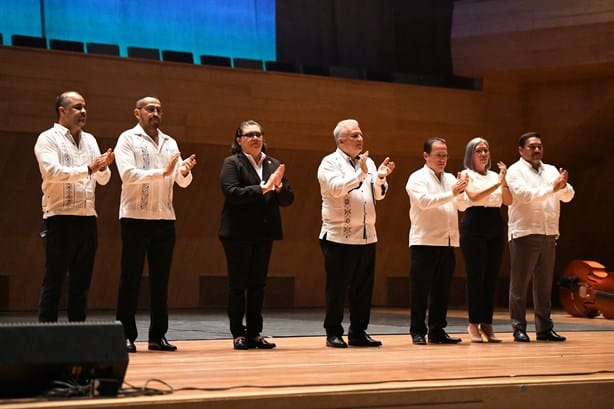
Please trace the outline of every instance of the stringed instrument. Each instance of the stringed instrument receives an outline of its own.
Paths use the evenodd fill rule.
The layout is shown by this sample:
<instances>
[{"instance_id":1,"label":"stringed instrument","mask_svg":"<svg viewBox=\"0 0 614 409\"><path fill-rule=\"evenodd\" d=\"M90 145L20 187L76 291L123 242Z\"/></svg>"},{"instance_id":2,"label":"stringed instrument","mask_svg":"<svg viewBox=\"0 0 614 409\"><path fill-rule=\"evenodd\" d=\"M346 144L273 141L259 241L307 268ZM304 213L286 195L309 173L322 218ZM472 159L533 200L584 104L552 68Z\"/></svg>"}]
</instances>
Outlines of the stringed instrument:
<instances>
[{"instance_id":1,"label":"stringed instrument","mask_svg":"<svg viewBox=\"0 0 614 409\"><path fill-rule=\"evenodd\" d=\"M597 316L601 313L605 318L610 319L614 318L614 273L608 273L603 265L595 261L579 260L572 260L565 269L562 276L559 280L560 298L562 305L566 312L573 316L593 318Z\"/></svg>"}]
</instances>

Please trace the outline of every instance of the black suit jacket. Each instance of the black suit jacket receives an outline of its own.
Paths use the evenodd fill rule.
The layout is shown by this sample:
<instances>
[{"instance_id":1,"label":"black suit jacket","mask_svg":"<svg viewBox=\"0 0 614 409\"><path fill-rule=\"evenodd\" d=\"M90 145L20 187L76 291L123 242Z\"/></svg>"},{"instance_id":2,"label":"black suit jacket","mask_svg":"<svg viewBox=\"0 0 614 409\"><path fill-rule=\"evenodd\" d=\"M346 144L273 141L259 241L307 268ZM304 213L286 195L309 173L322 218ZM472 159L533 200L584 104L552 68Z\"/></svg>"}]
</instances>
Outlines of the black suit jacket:
<instances>
[{"instance_id":1,"label":"black suit jacket","mask_svg":"<svg viewBox=\"0 0 614 409\"><path fill-rule=\"evenodd\" d=\"M283 236L279 206L289 206L294 200L294 193L285 176L282 181L283 185L279 192L271 191L263 195L261 188L261 179L246 156L241 152L225 158L223 163L220 176L221 186L225 199L221 220L219 235L220 239L236 239L250 241L255 241L264 239L281 240ZM265 182L280 164L278 160L268 155L264 160L263 167L263 179Z\"/></svg>"}]
</instances>

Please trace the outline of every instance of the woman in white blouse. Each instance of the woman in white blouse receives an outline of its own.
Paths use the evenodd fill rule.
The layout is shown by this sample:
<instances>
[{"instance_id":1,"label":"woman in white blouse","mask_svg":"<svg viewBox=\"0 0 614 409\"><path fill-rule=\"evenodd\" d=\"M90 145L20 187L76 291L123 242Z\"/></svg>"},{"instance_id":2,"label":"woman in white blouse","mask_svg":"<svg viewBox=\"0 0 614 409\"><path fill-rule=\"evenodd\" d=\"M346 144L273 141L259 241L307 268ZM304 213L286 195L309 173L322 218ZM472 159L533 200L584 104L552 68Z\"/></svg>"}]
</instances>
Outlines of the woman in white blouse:
<instances>
[{"instance_id":1,"label":"woman in white blouse","mask_svg":"<svg viewBox=\"0 0 614 409\"><path fill-rule=\"evenodd\" d=\"M464 159L465 173L468 177L469 181L465 191L469 206L465 211L460 224L460 245L464 256L466 271L466 288L469 320L468 331L472 342L502 342L495 334L492 323L496 283L500 268L502 251L505 243L504 223L500 210L501 205L508 205L512 203L512 196L505 179L507 167L503 162L498 162L499 173L490 170L491 160L488 142L484 138L475 137L467 144Z\"/></svg>"}]
</instances>

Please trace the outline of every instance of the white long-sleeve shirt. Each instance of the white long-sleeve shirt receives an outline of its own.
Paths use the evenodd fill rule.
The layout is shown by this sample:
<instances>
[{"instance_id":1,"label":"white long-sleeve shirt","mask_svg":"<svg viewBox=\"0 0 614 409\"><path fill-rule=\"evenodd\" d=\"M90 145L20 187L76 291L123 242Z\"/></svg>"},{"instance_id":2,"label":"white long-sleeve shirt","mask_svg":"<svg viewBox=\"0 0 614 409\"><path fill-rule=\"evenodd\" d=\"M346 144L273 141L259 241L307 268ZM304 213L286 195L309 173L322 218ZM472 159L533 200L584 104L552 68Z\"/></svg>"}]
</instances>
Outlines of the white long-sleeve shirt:
<instances>
[{"instance_id":1,"label":"white long-sleeve shirt","mask_svg":"<svg viewBox=\"0 0 614 409\"><path fill-rule=\"evenodd\" d=\"M448 246L459 247L458 212L457 208L462 201L462 195L454 196L451 188L456 182L456 177L449 173L442 173L441 181L428 166L424 165L421 169L414 172L409 176L406 188L410 202L410 208L409 215L411 224L409 235L409 246L417 245L438 246Z\"/></svg>"},{"instance_id":2,"label":"white long-sleeve shirt","mask_svg":"<svg viewBox=\"0 0 614 409\"><path fill-rule=\"evenodd\" d=\"M70 130L56 122L53 127L41 133L37 139L34 149L42 178L42 206L43 218L59 215L98 216L95 209L95 193L96 183L105 185L110 181L111 171L107 168L103 171L99 171L89 175L88 166L100 152L98 145L93 135L82 130L78 146L69 131Z\"/></svg>"},{"instance_id":3,"label":"white long-sleeve shirt","mask_svg":"<svg viewBox=\"0 0 614 409\"><path fill-rule=\"evenodd\" d=\"M489 169L485 175L470 169L465 169L463 172L469 176L472 185L475 191L480 192L488 189L499 182L499 175L495 172ZM476 206L491 207L502 207L502 189L500 185L498 188L482 199L476 201L472 201L467 197L465 192L463 195L466 202L466 206L462 206L459 210L464 211L466 207Z\"/></svg>"},{"instance_id":4,"label":"white long-sleeve shirt","mask_svg":"<svg viewBox=\"0 0 614 409\"><path fill-rule=\"evenodd\" d=\"M183 159L179 158L173 174L165 177L163 174L172 155L179 151L176 141L171 137L158 130L158 145L146 133L141 126L137 124L134 128L124 131L119 137L115 149L115 159L122 182L122 187L119 214L119 218L130 218L152 220L176 220L173 204L173 183L185 188L192 182L192 172L183 177L179 169Z\"/></svg>"},{"instance_id":5,"label":"white long-sleeve shirt","mask_svg":"<svg viewBox=\"0 0 614 409\"><path fill-rule=\"evenodd\" d=\"M323 158L318 168L317 176L319 181L322 199L322 226L319 236L320 240L326 236L327 241L346 244L368 244L377 242L375 225L376 220L375 201L384 199L388 186L386 179L378 178L376 166L371 158L367 158L368 173L363 173L358 163L352 164L349 156L339 149Z\"/></svg>"},{"instance_id":6,"label":"white long-sleeve shirt","mask_svg":"<svg viewBox=\"0 0 614 409\"><path fill-rule=\"evenodd\" d=\"M568 182L564 188L554 192L552 184L560 174L556 167L542 163L538 170L534 169L531 163L521 158L508 168L506 179L513 197L513 202L508 208L508 240L534 234L559 236L560 202L570 202L573 198L575 193L573 188Z\"/></svg>"}]
</instances>

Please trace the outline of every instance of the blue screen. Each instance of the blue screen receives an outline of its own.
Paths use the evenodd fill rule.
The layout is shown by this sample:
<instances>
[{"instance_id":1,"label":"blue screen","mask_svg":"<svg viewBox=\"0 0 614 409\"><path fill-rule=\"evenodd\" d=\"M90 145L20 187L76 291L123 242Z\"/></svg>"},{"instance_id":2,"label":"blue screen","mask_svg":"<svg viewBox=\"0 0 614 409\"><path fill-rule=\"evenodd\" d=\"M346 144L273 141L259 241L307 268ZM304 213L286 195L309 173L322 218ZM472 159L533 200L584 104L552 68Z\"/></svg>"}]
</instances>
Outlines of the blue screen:
<instances>
[{"instance_id":1,"label":"blue screen","mask_svg":"<svg viewBox=\"0 0 614 409\"><path fill-rule=\"evenodd\" d=\"M192 52L196 58L202 54L263 60L276 60L275 29L275 0L160 0L138 1L116 0L90 0L71 2L63 0L0 0L0 31L3 35L3 44L10 45L10 35L19 34L54 39L115 44L120 45L120 55L127 56L127 47L132 46Z\"/></svg>"}]
</instances>

